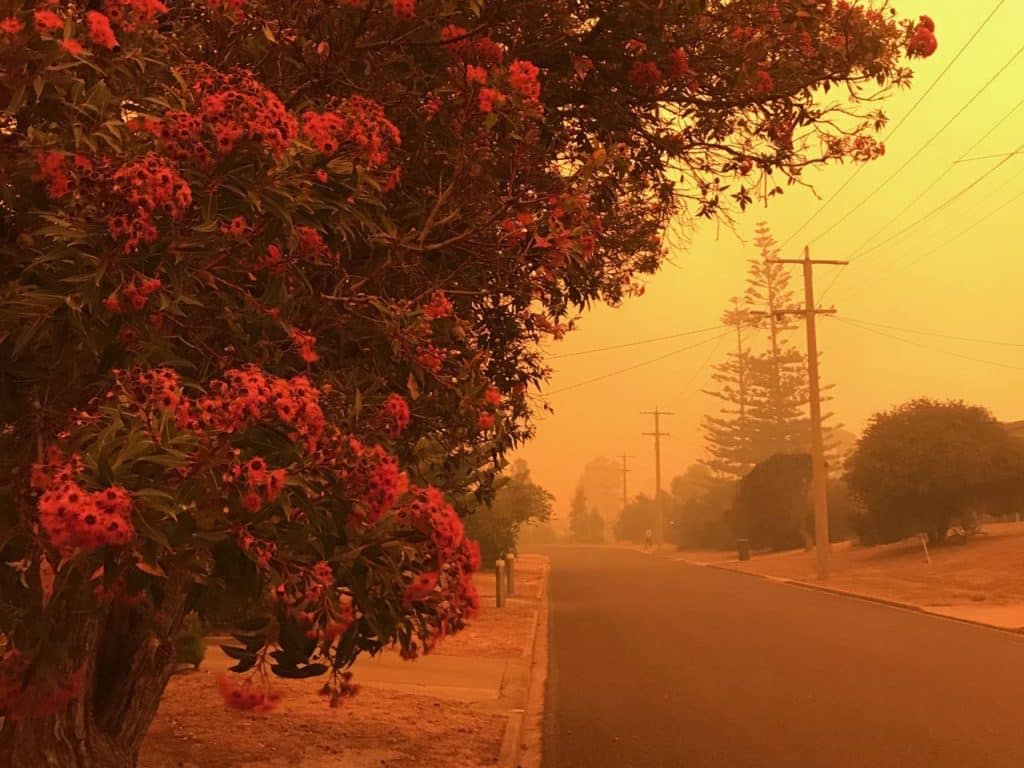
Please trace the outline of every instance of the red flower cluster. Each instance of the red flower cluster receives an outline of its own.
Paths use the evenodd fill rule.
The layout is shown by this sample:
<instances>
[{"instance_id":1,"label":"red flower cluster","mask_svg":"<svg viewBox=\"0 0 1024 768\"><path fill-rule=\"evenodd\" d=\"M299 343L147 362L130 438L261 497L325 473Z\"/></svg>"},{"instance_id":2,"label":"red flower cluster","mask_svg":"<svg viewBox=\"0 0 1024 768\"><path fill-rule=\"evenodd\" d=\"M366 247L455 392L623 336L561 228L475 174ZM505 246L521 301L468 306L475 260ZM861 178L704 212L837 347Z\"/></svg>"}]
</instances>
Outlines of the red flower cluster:
<instances>
[{"instance_id":1,"label":"red flower cluster","mask_svg":"<svg viewBox=\"0 0 1024 768\"><path fill-rule=\"evenodd\" d=\"M538 77L541 70L529 61L521 60L515 60L509 66L509 81L512 88L526 101L539 102L541 93L541 89Z\"/></svg>"},{"instance_id":2,"label":"red flower cluster","mask_svg":"<svg viewBox=\"0 0 1024 768\"><path fill-rule=\"evenodd\" d=\"M325 427L325 417L319 405L319 393L304 376L298 376L289 380L268 375L258 368L252 366L225 372L224 379L211 382L208 393L196 398L182 397L176 409L176 416L179 426L197 431L211 431L215 434L239 432L256 423L274 419L291 429L293 439L302 440L307 450L315 451ZM160 402L149 400L151 404L163 406Z\"/></svg>"},{"instance_id":3,"label":"red flower cluster","mask_svg":"<svg viewBox=\"0 0 1024 768\"><path fill-rule=\"evenodd\" d=\"M226 705L235 709L257 711L270 711L276 708L280 701L280 695L271 691L265 687L256 685L250 680L237 683L222 674L217 681L218 689Z\"/></svg>"},{"instance_id":4,"label":"red flower cluster","mask_svg":"<svg viewBox=\"0 0 1024 768\"><path fill-rule=\"evenodd\" d=\"M353 504L353 517L355 522L373 526L386 513L393 508L408 487L408 479L405 473L400 471L397 459L378 445L368 448L355 438L351 437L343 444L339 458L339 475Z\"/></svg>"},{"instance_id":5,"label":"red flower cluster","mask_svg":"<svg viewBox=\"0 0 1024 768\"><path fill-rule=\"evenodd\" d=\"M396 520L399 524L411 527L428 536L434 548L439 562L447 561L463 543L465 539L462 521L452 506L445 499L441 491L433 486L422 487L414 486L410 491L410 498L396 513Z\"/></svg>"},{"instance_id":6,"label":"red flower cluster","mask_svg":"<svg viewBox=\"0 0 1024 768\"><path fill-rule=\"evenodd\" d=\"M755 86L754 87L756 92L760 94L766 94L771 93L774 88L774 81L770 73L764 70L758 70L756 74Z\"/></svg>"},{"instance_id":7,"label":"red flower cluster","mask_svg":"<svg viewBox=\"0 0 1024 768\"><path fill-rule=\"evenodd\" d=\"M494 41L490 37L482 36L469 36L468 30L462 27L454 25L449 25L443 28L441 35L442 39L446 44L446 50L452 57L468 64L497 65L503 63L505 55L505 48Z\"/></svg>"},{"instance_id":8,"label":"red flower cluster","mask_svg":"<svg viewBox=\"0 0 1024 768\"><path fill-rule=\"evenodd\" d=\"M127 544L134 536L129 520L132 506L131 498L123 488L112 486L101 491L92 492L84 491L75 481L49 487L38 500L38 517L40 526L53 546L64 556L78 549L89 550L105 546L117 546Z\"/></svg>"},{"instance_id":9,"label":"red flower cluster","mask_svg":"<svg viewBox=\"0 0 1024 768\"><path fill-rule=\"evenodd\" d=\"M410 422L410 410L408 404L404 398L397 394L391 394L380 407L380 418L389 437L395 439L403 432Z\"/></svg>"},{"instance_id":10,"label":"red flower cluster","mask_svg":"<svg viewBox=\"0 0 1024 768\"><path fill-rule=\"evenodd\" d=\"M299 257L306 261L316 263L332 262L336 261L321 233L313 227L305 226L299 226L295 228L298 239L296 250Z\"/></svg>"},{"instance_id":11,"label":"red flower cluster","mask_svg":"<svg viewBox=\"0 0 1024 768\"><path fill-rule=\"evenodd\" d=\"M243 139L276 156L283 153L297 134L297 121L275 94L258 82L250 72L242 71L226 74L203 67L194 78L192 86L199 106L194 112L169 111L161 122L152 121L144 126L160 137L168 153L177 158L197 157L201 162L209 159L210 153L204 142L204 137L212 137L214 151L220 155L230 154Z\"/></svg>"},{"instance_id":12,"label":"red flower cluster","mask_svg":"<svg viewBox=\"0 0 1024 768\"><path fill-rule=\"evenodd\" d=\"M75 674L64 684L47 686L35 685L28 681L34 666L29 658L22 654L17 649L11 648L0 655L0 715L15 720L26 718L38 718L55 713L65 708L69 702L78 697L80 689L80 676Z\"/></svg>"},{"instance_id":13,"label":"red flower cluster","mask_svg":"<svg viewBox=\"0 0 1024 768\"><path fill-rule=\"evenodd\" d=\"M47 195L52 199L58 199L64 196L70 191L71 182L66 170L66 157L60 153L52 151L44 151L36 153L36 161L39 167L39 172L32 179L46 183Z\"/></svg>"},{"instance_id":14,"label":"red flower cluster","mask_svg":"<svg viewBox=\"0 0 1024 768\"><path fill-rule=\"evenodd\" d=\"M491 413L485 411L478 413L477 425L480 430L487 430L493 428L495 421L495 416Z\"/></svg>"},{"instance_id":15,"label":"red flower cluster","mask_svg":"<svg viewBox=\"0 0 1024 768\"><path fill-rule=\"evenodd\" d=\"M416 0L392 0L392 8L394 17L398 19L413 19L416 15Z\"/></svg>"},{"instance_id":16,"label":"red flower cluster","mask_svg":"<svg viewBox=\"0 0 1024 768\"><path fill-rule=\"evenodd\" d=\"M695 74L691 68L687 52L683 48L679 48L670 53L667 67L667 71L670 78L675 79L680 79L686 77L691 77Z\"/></svg>"},{"instance_id":17,"label":"red flower cluster","mask_svg":"<svg viewBox=\"0 0 1024 768\"><path fill-rule=\"evenodd\" d=\"M426 344L417 351L415 358L416 363L432 373L437 374L441 369L445 359L445 352L432 344Z\"/></svg>"},{"instance_id":18,"label":"red flower cluster","mask_svg":"<svg viewBox=\"0 0 1024 768\"><path fill-rule=\"evenodd\" d=\"M138 286L134 280L109 296L104 301L105 308L113 314L121 314L127 310L121 300L123 298L131 310L139 312L144 309L150 296L160 290L163 282L158 278L152 278L143 281Z\"/></svg>"},{"instance_id":19,"label":"red flower cluster","mask_svg":"<svg viewBox=\"0 0 1024 768\"><path fill-rule=\"evenodd\" d=\"M86 21L90 39L93 44L102 47L112 50L118 46L118 42L110 23L110 19L104 14L98 11L91 10L86 13Z\"/></svg>"},{"instance_id":20,"label":"red flower cluster","mask_svg":"<svg viewBox=\"0 0 1024 768\"><path fill-rule=\"evenodd\" d=\"M303 361L309 364L313 363L319 360L319 356L315 350L316 338L313 334L306 333L294 327L290 332L291 338L297 349L299 354Z\"/></svg>"},{"instance_id":21,"label":"red flower cluster","mask_svg":"<svg viewBox=\"0 0 1024 768\"><path fill-rule=\"evenodd\" d=\"M424 314L428 319L433 320L447 318L452 316L454 309L452 302L447 297L443 290L433 291L429 302L424 308Z\"/></svg>"},{"instance_id":22,"label":"red flower cluster","mask_svg":"<svg viewBox=\"0 0 1024 768\"><path fill-rule=\"evenodd\" d=\"M236 538L239 548L254 560L258 568L265 570L269 568L278 551L278 547L276 542L254 536L244 526L240 526L235 529L236 533Z\"/></svg>"},{"instance_id":23,"label":"red flower cluster","mask_svg":"<svg viewBox=\"0 0 1024 768\"><path fill-rule=\"evenodd\" d=\"M277 585L272 594L284 608L286 614L293 617L304 629L304 633L309 640L320 640L324 647L329 647L338 637L349 629L358 617L353 598L349 592L335 587L334 570L328 561L320 561L311 568L302 569L292 580Z\"/></svg>"},{"instance_id":24,"label":"red flower cluster","mask_svg":"<svg viewBox=\"0 0 1024 768\"><path fill-rule=\"evenodd\" d=\"M246 482L246 489L243 495L243 507L250 512L256 512L266 503L274 501L279 495L284 486L287 471L281 468L273 470L269 469L264 458L256 456L244 465L244 478ZM241 474L243 468L236 468L237 474Z\"/></svg>"},{"instance_id":25,"label":"red flower cluster","mask_svg":"<svg viewBox=\"0 0 1024 768\"><path fill-rule=\"evenodd\" d=\"M0 31L8 35L12 36L20 34L25 28L24 22L15 17L7 17L0 20Z\"/></svg>"},{"instance_id":26,"label":"red flower cluster","mask_svg":"<svg viewBox=\"0 0 1024 768\"><path fill-rule=\"evenodd\" d=\"M53 33L58 32L63 29L64 24L61 18L55 12L45 9L39 9L34 12L34 17L36 28L42 33Z\"/></svg>"},{"instance_id":27,"label":"red flower cluster","mask_svg":"<svg viewBox=\"0 0 1024 768\"><path fill-rule=\"evenodd\" d=\"M652 61L638 61L634 62L629 73L629 80L632 86L642 91L649 91L654 89L662 83L663 75L660 69L656 63Z\"/></svg>"},{"instance_id":28,"label":"red flower cluster","mask_svg":"<svg viewBox=\"0 0 1024 768\"><path fill-rule=\"evenodd\" d=\"M434 595L438 585L438 574L435 572L424 572L415 576L411 582L406 587L403 593L403 604L407 609L415 602L422 602Z\"/></svg>"},{"instance_id":29,"label":"red flower cluster","mask_svg":"<svg viewBox=\"0 0 1024 768\"><path fill-rule=\"evenodd\" d=\"M141 245L155 242L159 235L153 216L160 213L168 215L173 219L182 219L192 206L192 192L188 184L165 159L155 154L150 154L141 160L126 164L112 174L109 192L109 203L112 208L120 207L124 212L113 213L107 217L107 228L113 238L123 241L124 253L130 253Z\"/></svg>"},{"instance_id":30,"label":"red flower cluster","mask_svg":"<svg viewBox=\"0 0 1024 768\"><path fill-rule=\"evenodd\" d=\"M322 113L306 112L303 116L303 131L320 153L327 155L333 155L350 145L371 169L384 164L388 161L390 149L401 145L401 137L398 128L386 118L383 108L379 103L361 96L353 96L346 100L334 111Z\"/></svg>"},{"instance_id":31,"label":"red flower cluster","mask_svg":"<svg viewBox=\"0 0 1024 768\"><path fill-rule=\"evenodd\" d=\"M931 56L937 48L937 40L934 34L935 24L929 16L921 16L918 24L911 34L907 44L908 56L925 58Z\"/></svg>"},{"instance_id":32,"label":"red flower cluster","mask_svg":"<svg viewBox=\"0 0 1024 768\"><path fill-rule=\"evenodd\" d=\"M149 27L153 26L158 16L168 13L168 7L160 0L105 0L104 9L111 22L117 25L126 31L131 32L143 27Z\"/></svg>"}]
</instances>

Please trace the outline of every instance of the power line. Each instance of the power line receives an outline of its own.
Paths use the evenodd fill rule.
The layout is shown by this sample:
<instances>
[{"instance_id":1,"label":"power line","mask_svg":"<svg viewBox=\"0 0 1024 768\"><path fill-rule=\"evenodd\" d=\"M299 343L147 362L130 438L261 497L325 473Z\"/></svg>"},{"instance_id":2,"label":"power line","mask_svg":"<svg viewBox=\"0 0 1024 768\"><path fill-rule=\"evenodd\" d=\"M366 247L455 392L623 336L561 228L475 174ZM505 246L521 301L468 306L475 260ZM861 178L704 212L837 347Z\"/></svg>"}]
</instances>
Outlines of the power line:
<instances>
[{"instance_id":1,"label":"power line","mask_svg":"<svg viewBox=\"0 0 1024 768\"><path fill-rule=\"evenodd\" d=\"M716 337L712 337L665 354L612 372L545 393L545 396L555 395L600 381L653 364L719 339L730 334L726 333Z\"/></svg>"},{"instance_id":2,"label":"power line","mask_svg":"<svg viewBox=\"0 0 1024 768\"><path fill-rule=\"evenodd\" d=\"M966 342L1009 347L1024 348L1024 343L1019 343L952 335L948 334L904 328L844 316L845 320L867 326L871 326L900 332Z\"/></svg>"},{"instance_id":3,"label":"power line","mask_svg":"<svg viewBox=\"0 0 1024 768\"><path fill-rule=\"evenodd\" d=\"M1004 158L973 181L961 189L942 203L882 241L859 253L851 254L848 258L849 262L853 263L877 250L883 246L893 241L933 216L943 210L972 189L1010 160L1015 156L1011 154ZM834 286L843 270L840 270L832 280L822 294L822 300ZM1024 149L1023 143L1017 149Z\"/></svg>"},{"instance_id":4,"label":"power line","mask_svg":"<svg viewBox=\"0 0 1024 768\"><path fill-rule=\"evenodd\" d=\"M933 189L953 171L956 164L965 161L965 158L997 130L1024 105L1024 98L1022 98L963 153L955 163L948 165L945 170L924 187L924 191L914 197L870 236L863 241L853 252L858 253L877 236L917 204L929 190ZM1006 157L1005 153L996 157Z\"/></svg>"},{"instance_id":5,"label":"power line","mask_svg":"<svg viewBox=\"0 0 1024 768\"><path fill-rule=\"evenodd\" d=\"M891 242L943 210L972 189L1016 156L1012 154L1005 157L974 180L962 188L948 199L925 214L904 227L892 235L858 254L854 254L849 257L851 261L862 258ZM1024 148L1024 143L1016 147L1018 152Z\"/></svg>"},{"instance_id":6,"label":"power line","mask_svg":"<svg viewBox=\"0 0 1024 768\"><path fill-rule=\"evenodd\" d=\"M929 256L947 247L960 238L995 216L1003 210L1024 197L1024 190L995 208L990 210L983 216L940 243L903 264L901 269L896 269L902 260L898 260L890 264L890 268L875 276L874 280L862 285L861 289L856 291L852 294L846 294L847 299L860 294L874 287L897 272L905 271ZM1016 178L1024 173L1018 173Z\"/></svg>"},{"instance_id":7,"label":"power line","mask_svg":"<svg viewBox=\"0 0 1024 768\"><path fill-rule=\"evenodd\" d=\"M1004 4L1007 0L1000 0L993 9L951 60L924 92L886 136L883 141L887 143L952 68ZM860 164L841 186L828 198L780 245L780 249L784 248L819 215L832 202L848 187L864 168L866 164Z\"/></svg>"},{"instance_id":8,"label":"power line","mask_svg":"<svg viewBox=\"0 0 1024 768\"><path fill-rule=\"evenodd\" d=\"M1018 366L966 355L919 343L919 342L869 327L839 316L833 318L838 321L867 332L899 341L914 346L934 352L974 362L986 364L1002 368L1024 371L1024 366Z\"/></svg>"},{"instance_id":9,"label":"power line","mask_svg":"<svg viewBox=\"0 0 1024 768\"><path fill-rule=\"evenodd\" d=\"M1020 154L1019 152L1013 152L1009 153L1001 153L976 157L959 159L953 164L956 164L981 160L998 158Z\"/></svg>"},{"instance_id":10,"label":"power line","mask_svg":"<svg viewBox=\"0 0 1024 768\"><path fill-rule=\"evenodd\" d=\"M673 334L659 337L651 338L602 347L595 348L574 352L545 356L549 359L557 359L615 350L637 346L699 334L717 330L724 328L724 324L711 327Z\"/></svg>"},{"instance_id":11,"label":"power line","mask_svg":"<svg viewBox=\"0 0 1024 768\"><path fill-rule=\"evenodd\" d=\"M936 139L960 117L992 84L1007 69L1024 53L1024 45L989 79L925 142L905 161L878 185L832 224L809 241L813 242L828 234L847 220L900 174L915 160L934 143Z\"/></svg>"}]
</instances>

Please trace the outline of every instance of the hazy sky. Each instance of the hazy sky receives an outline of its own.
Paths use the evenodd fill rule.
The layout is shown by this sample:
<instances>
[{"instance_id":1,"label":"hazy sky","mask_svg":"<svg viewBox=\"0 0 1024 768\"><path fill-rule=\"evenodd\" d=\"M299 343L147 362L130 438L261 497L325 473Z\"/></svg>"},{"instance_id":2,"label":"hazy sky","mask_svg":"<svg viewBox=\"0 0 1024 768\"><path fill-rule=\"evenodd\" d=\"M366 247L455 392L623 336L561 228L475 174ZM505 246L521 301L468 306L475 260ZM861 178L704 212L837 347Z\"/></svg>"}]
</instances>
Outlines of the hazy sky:
<instances>
[{"instance_id":1,"label":"hazy sky","mask_svg":"<svg viewBox=\"0 0 1024 768\"><path fill-rule=\"evenodd\" d=\"M827 318L819 322L819 345L823 353L822 377L835 384L833 409L850 430L859 431L873 412L916 396L962 399L989 407L999 419L1024 420L1024 233L1024 157L1014 157L941 212L881 247L859 257L839 277L823 305L834 305L844 318L941 335L933 336L876 328L909 343ZM536 480L556 494L559 518L565 519L569 498L584 464L594 456L631 454L630 493L654 491L653 440L640 434L652 428L652 417L639 415L656 407L676 414L663 420L662 465L664 485L703 453L700 419L718 403L700 391L708 382L711 364L725 357L733 338L707 343L631 371L561 393L557 390L665 355L720 333L716 332L599 353L553 359L549 401L556 414L541 416L535 440L517 454L529 462ZM877 187L926 143L994 74L1022 50L1024 0L1006 0L994 18L888 143L886 157L871 164L794 239L782 256L795 259L809 240L814 258L849 259L870 235L878 243L928 213L997 164L999 157L958 164L935 186L933 182L1024 98L1024 54L1020 55L974 102L892 182ZM743 293L746 260L758 253L750 241L756 221L766 220L781 243L821 205L813 193L793 188L766 207L755 206L739 219L736 235L711 223L701 224L688 248L674 250L671 264L648 280L646 294L615 309L596 308L551 352L557 355L715 326L730 297ZM997 0L897 0L896 7L906 17L927 13L935 19L939 48L931 59L916 61L916 85L887 102L886 109L894 126L933 82L997 4ZM973 150L969 158L1009 152L1024 142L1024 105ZM831 166L808 177L824 200L847 180L856 166ZM869 194L871 199L833 231L819 235ZM818 296L834 275L832 266L817 268ZM1006 342L1002 345L953 340L946 335ZM1006 206L962 236L957 235L999 207ZM912 208L886 227L893 215L919 197ZM793 267L794 286L802 290L799 267Z\"/></svg>"}]
</instances>

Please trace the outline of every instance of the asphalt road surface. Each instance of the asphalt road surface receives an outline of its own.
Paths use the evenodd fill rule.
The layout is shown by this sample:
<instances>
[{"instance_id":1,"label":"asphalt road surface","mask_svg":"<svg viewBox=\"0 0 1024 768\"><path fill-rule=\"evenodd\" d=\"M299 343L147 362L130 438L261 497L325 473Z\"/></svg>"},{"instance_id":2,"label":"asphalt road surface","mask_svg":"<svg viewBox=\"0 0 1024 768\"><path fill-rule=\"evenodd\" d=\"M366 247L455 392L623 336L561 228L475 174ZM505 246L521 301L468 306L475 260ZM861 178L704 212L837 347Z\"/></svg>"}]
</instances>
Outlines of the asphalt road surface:
<instances>
[{"instance_id":1,"label":"asphalt road surface","mask_svg":"<svg viewBox=\"0 0 1024 768\"><path fill-rule=\"evenodd\" d=\"M1024 637L880 605L631 551L608 548L563 547L550 550L550 662L544 724L544 768L702 768L706 766L822 768L978 768L1024 766Z\"/></svg>"}]
</instances>

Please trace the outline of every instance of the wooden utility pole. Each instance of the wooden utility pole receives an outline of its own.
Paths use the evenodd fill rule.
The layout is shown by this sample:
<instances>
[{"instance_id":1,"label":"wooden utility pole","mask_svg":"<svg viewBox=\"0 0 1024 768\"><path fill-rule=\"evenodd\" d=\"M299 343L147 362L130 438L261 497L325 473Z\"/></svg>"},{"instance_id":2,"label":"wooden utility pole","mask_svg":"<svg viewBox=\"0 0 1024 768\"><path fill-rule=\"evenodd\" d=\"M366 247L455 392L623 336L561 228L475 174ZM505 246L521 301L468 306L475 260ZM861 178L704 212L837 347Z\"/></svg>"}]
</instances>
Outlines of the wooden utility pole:
<instances>
[{"instance_id":1,"label":"wooden utility pole","mask_svg":"<svg viewBox=\"0 0 1024 768\"><path fill-rule=\"evenodd\" d=\"M811 260L809 247L805 246L803 259L772 259L777 263L803 265L805 300L803 308L776 310L776 314L802 315L805 320L807 340L808 387L811 427L812 494L815 524L815 541L819 579L828 578L830 549L828 526L827 487L827 469L824 456L816 327L816 315L835 314L835 309L816 309L814 300L813 269L815 265L828 265L845 266L849 262L834 260Z\"/></svg>"},{"instance_id":2,"label":"wooden utility pole","mask_svg":"<svg viewBox=\"0 0 1024 768\"><path fill-rule=\"evenodd\" d=\"M627 467L627 459L633 456L621 455L622 463L622 497L623 513L624 513L628 502L627 485L627 474L631 471Z\"/></svg>"},{"instance_id":3,"label":"wooden utility pole","mask_svg":"<svg viewBox=\"0 0 1024 768\"><path fill-rule=\"evenodd\" d=\"M657 512L657 521L655 535L656 548L660 549L663 543L664 531L663 508L661 495L661 470L660 437L667 437L668 433L660 432L660 417L674 415L668 412L661 412L657 408L651 412L642 412L643 415L652 415L654 419L654 432L644 433L642 435L654 437L655 451L655 466L656 492L655 505Z\"/></svg>"}]
</instances>

